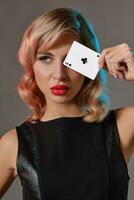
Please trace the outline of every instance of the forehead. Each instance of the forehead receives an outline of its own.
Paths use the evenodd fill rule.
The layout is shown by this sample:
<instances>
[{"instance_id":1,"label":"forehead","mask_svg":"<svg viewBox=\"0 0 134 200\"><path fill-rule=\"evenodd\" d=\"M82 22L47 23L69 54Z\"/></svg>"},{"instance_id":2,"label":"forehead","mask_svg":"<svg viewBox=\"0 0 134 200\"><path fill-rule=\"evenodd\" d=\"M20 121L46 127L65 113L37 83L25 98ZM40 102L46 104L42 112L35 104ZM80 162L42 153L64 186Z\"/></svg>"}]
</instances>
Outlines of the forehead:
<instances>
[{"instance_id":1,"label":"forehead","mask_svg":"<svg viewBox=\"0 0 134 200\"><path fill-rule=\"evenodd\" d=\"M45 48L42 44L42 46L39 51L40 52L46 52L48 51L53 53L59 51L65 52L68 51L68 50L71 46L73 42L73 41L77 41L79 42L80 40L78 36L74 34L70 34L66 35L63 35L58 38L55 42L50 45L49 44L47 48L47 45Z\"/></svg>"}]
</instances>

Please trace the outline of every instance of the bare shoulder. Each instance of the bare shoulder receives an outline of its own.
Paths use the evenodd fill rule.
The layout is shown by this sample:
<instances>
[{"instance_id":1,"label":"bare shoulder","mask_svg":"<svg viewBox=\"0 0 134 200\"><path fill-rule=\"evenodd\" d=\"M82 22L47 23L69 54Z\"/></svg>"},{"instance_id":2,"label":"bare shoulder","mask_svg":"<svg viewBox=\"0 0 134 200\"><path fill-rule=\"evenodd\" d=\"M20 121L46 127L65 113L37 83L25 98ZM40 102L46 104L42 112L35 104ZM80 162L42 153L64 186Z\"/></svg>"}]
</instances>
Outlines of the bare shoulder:
<instances>
[{"instance_id":1,"label":"bare shoulder","mask_svg":"<svg viewBox=\"0 0 134 200\"><path fill-rule=\"evenodd\" d=\"M120 108L115 110L115 114L117 123L117 126L119 134L121 145L122 151L126 160L126 162L128 162L134 151L134 106L130 106L128 107Z\"/></svg>"},{"instance_id":2,"label":"bare shoulder","mask_svg":"<svg viewBox=\"0 0 134 200\"><path fill-rule=\"evenodd\" d=\"M17 135L16 128L14 128L10 130L3 135L1 136L0 141L0 150L1 154L7 158L9 159L6 159L6 162L11 162L9 163L10 169L14 171L14 177L17 176L16 163L17 154L18 148L18 140Z\"/></svg>"},{"instance_id":3,"label":"bare shoulder","mask_svg":"<svg viewBox=\"0 0 134 200\"><path fill-rule=\"evenodd\" d=\"M13 129L11 130L10 130L1 136L0 141L0 199L1 199L8 189L14 180L17 175L16 170L16 166L17 148L17 136L16 131L17 130Z\"/></svg>"},{"instance_id":4,"label":"bare shoulder","mask_svg":"<svg viewBox=\"0 0 134 200\"><path fill-rule=\"evenodd\" d=\"M1 136L0 140L1 144L4 143L8 145L10 145L11 142L15 142L17 138L16 131L16 129L14 128L10 130Z\"/></svg>"}]
</instances>

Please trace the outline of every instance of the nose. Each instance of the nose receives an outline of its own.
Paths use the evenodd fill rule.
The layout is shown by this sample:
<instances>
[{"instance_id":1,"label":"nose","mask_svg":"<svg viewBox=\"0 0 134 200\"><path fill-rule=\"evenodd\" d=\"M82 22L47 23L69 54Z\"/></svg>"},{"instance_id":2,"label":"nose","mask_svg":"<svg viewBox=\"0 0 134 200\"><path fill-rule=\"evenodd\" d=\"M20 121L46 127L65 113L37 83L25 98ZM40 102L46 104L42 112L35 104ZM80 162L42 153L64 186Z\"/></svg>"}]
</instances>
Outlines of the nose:
<instances>
[{"instance_id":1,"label":"nose","mask_svg":"<svg viewBox=\"0 0 134 200\"><path fill-rule=\"evenodd\" d=\"M68 79L67 78L66 67L64 66L62 61L59 62L58 61L55 67L55 69L53 73L53 78L57 80L61 80L59 81L64 80Z\"/></svg>"}]
</instances>

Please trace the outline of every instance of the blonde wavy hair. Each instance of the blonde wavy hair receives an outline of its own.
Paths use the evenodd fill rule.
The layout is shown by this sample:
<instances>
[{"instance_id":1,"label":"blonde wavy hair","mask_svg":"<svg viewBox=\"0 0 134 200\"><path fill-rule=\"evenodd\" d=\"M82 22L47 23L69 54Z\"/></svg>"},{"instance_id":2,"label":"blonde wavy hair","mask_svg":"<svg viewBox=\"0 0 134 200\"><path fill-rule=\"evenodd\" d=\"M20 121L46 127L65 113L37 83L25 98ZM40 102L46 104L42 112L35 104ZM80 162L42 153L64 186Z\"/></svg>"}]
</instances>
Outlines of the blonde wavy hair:
<instances>
[{"instance_id":1,"label":"blonde wavy hair","mask_svg":"<svg viewBox=\"0 0 134 200\"><path fill-rule=\"evenodd\" d=\"M27 29L23 37L18 53L18 58L21 64L24 68L24 73L17 87L18 92L23 101L25 102L32 111L32 115L27 117L26 121L32 122L41 119L45 112L45 97L39 88L36 82L33 69L33 65L36 59L36 55L38 51L41 47L50 47L61 35L66 34L76 34L82 43L86 46L98 52L100 52L99 42L95 33L91 25L80 12L71 8L57 8L52 10L51 10L37 18ZM102 68L96 77L93 81L85 77L84 83L81 89L78 94L78 100L80 107L84 110L86 114L83 119L84 121L91 122L97 121L98 122L105 118L109 110L110 104L109 96L107 95L108 89L106 85L107 80L105 72Z\"/></svg>"}]
</instances>

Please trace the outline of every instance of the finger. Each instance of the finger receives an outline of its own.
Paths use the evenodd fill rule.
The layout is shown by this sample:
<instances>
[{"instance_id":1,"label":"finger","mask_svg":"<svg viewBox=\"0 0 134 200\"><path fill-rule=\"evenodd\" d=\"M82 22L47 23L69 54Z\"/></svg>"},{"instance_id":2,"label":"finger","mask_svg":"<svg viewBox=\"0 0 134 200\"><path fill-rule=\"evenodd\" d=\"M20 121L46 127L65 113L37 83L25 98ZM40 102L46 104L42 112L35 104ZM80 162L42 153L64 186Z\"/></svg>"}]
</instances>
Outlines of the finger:
<instances>
[{"instance_id":1,"label":"finger","mask_svg":"<svg viewBox=\"0 0 134 200\"><path fill-rule=\"evenodd\" d=\"M104 65L105 61L105 57L107 54L107 56L110 61L111 62L115 60L116 59L117 61L123 61L122 60L122 55L124 55L124 53L129 51L130 53L130 47L126 44L125 43L112 47L108 48L103 50L100 57L99 62L100 67L102 67ZM119 59L117 60L116 58L117 55L117 58L119 54L120 55L120 59Z\"/></svg>"},{"instance_id":2,"label":"finger","mask_svg":"<svg viewBox=\"0 0 134 200\"><path fill-rule=\"evenodd\" d=\"M109 57L109 55L108 53L105 57L105 61L107 65L107 70L113 72L113 73L117 70L119 69L119 62L116 61L117 57L116 58L115 60L114 56L111 60Z\"/></svg>"},{"instance_id":3,"label":"finger","mask_svg":"<svg viewBox=\"0 0 134 200\"><path fill-rule=\"evenodd\" d=\"M116 75L120 77L124 76L124 71L118 70L116 73Z\"/></svg>"},{"instance_id":4,"label":"finger","mask_svg":"<svg viewBox=\"0 0 134 200\"><path fill-rule=\"evenodd\" d=\"M109 53L111 48L106 48L108 49L104 49L101 53L100 57L98 61L100 67L103 67L105 64L105 55Z\"/></svg>"},{"instance_id":5,"label":"finger","mask_svg":"<svg viewBox=\"0 0 134 200\"><path fill-rule=\"evenodd\" d=\"M112 75L116 78L124 79L125 75L124 77L124 72L117 71L113 73L110 74Z\"/></svg>"},{"instance_id":6,"label":"finger","mask_svg":"<svg viewBox=\"0 0 134 200\"><path fill-rule=\"evenodd\" d=\"M120 63L121 66L119 66L119 71L125 72L126 70L127 72L127 68L124 64Z\"/></svg>"},{"instance_id":7,"label":"finger","mask_svg":"<svg viewBox=\"0 0 134 200\"><path fill-rule=\"evenodd\" d=\"M115 69L115 68L111 71L109 73L117 78L124 78L124 75L126 71L124 68L124 66L119 69Z\"/></svg>"},{"instance_id":8,"label":"finger","mask_svg":"<svg viewBox=\"0 0 134 200\"><path fill-rule=\"evenodd\" d=\"M119 70L123 71L127 70L127 64L124 62L123 61L128 53L129 52L124 51L124 52L125 53L121 52L116 55L117 54L111 54L115 56L110 57L112 56L110 56L111 52L105 56L105 58L107 65L108 70L114 72L115 70Z\"/></svg>"},{"instance_id":9,"label":"finger","mask_svg":"<svg viewBox=\"0 0 134 200\"><path fill-rule=\"evenodd\" d=\"M123 53L118 55L119 56L114 57L115 62L120 63L118 65L118 69L116 70L127 71L128 71L129 62L130 64L132 61L132 56L130 52L124 52L124 55Z\"/></svg>"},{"instance_id":10,"label":"finger","mask_svg":"<svg viewBox=\"0 0 134 200\"><path fill-rule=\"evenodd\" d=\"M110 48L106 53L105 50L103 54L102 52L102 60L104 56L104 58L103 67L108 71L112 71L115 72L113 71L119 68L119 63L120 59L119 55L118 57L119 51L115 50L117 51L113 50L115 51L111 50L112 49L114 48ZM100 62L101 64L101 59Z\"/></svg>"},{"instance_id":11,"label":"finger","mask_svg":"<svg viewBox=\"0 0 134 200\"><path fill-rule=\"evenodd\" d=\"M121 61L122 59L122 54L123 56L126 52L126 49L116 48L115 49L110 51L108 54L108 58L110 61L110 62L114 61L115 62Z\"/></svg>"},{"instance_id":12,"label":"finger","mask_svg":"<svg viewBox=\"0 0 134 200\"><path fill-rule=\"evenodd\" d=\"M112 58L120 53L122 53L127 49L125 48L121 48L125 46L121 45L123 44L112 47L104 49L101 54L99 60L99 65L102 66L104 65L105 61L105 56L107 55L109 59L114 59Z\"/></svg>"}]
</instances>

